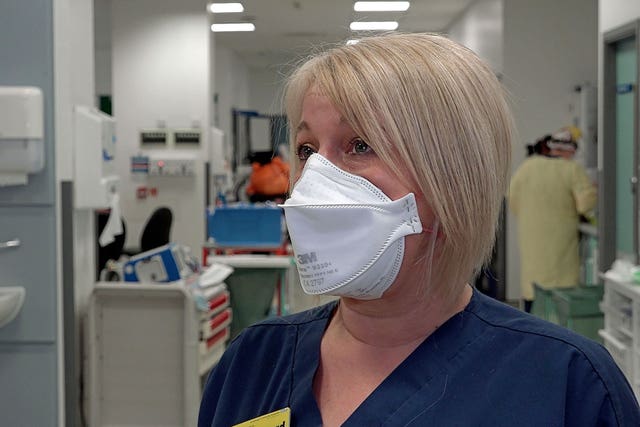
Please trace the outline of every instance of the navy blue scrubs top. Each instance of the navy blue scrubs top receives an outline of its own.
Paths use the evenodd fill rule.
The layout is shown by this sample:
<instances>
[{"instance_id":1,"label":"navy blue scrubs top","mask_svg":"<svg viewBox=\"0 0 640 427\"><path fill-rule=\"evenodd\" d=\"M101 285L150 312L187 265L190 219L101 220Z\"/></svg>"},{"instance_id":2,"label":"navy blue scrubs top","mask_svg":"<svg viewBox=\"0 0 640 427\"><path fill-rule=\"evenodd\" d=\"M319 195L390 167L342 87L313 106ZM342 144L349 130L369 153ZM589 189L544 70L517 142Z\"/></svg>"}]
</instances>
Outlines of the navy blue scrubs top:
<instances>
[{"instance_id":1,"label":"navy blue scrubs top","mask_svg":"<svg viewBox=\"0 0 640 427\"><path fill-rule=\"evenodd\" d=\"M600 345L565 329L541 320L492 299L474 290L473 297L465 310L455 315L428 337L355 411L343 425L348 426L581 426L640 426L640 412L631 388L606 350ZM203 394L198 423L199 427L227 427L287 407L291 407L291 427L322 426L321 416L312 391L313 378L318 366L322 335L336 306L334 302L308 311L284 317L273 318L248 328L234 340L210 375Z\"/></svg>"}]
</instances>

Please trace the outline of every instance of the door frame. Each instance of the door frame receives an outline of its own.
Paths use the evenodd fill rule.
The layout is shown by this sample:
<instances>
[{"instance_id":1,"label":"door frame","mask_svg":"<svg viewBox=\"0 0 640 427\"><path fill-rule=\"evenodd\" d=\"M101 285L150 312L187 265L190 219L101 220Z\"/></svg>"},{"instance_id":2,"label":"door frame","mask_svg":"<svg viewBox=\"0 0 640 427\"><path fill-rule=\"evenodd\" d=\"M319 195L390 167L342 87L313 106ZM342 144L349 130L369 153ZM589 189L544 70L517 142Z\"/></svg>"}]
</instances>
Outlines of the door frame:
<instances>
[{"instance_id":1,"label":"door frame","mask_svg":"<svg viewBox=\"0 0 640 427\"><path fill-rule=\"evenodd\" d=\"M600 273L609 268L618 255L616 245L616 150L609 147L615 147L616 139L616 70L616 43L635 36L636 43L637 73L640 73L640 20L636 20L603 34L602 45L602 69L603 81L601 86L602 104L602 139L598 145L599 165L598 179L599 183L598 221L599 259L598 268ZM634 121L634 176L635 182L631 183L634 195L633 202L633 235L634 257L633 262L637 264L640 260L639 253L638 218L638 189L637 180L640 175L638 169L639 165L638 158L640 142L639 133L639 108L638 85L640 81L637 75L634 89L634 113L636 117Z\"/></svg>"}]
</instances>

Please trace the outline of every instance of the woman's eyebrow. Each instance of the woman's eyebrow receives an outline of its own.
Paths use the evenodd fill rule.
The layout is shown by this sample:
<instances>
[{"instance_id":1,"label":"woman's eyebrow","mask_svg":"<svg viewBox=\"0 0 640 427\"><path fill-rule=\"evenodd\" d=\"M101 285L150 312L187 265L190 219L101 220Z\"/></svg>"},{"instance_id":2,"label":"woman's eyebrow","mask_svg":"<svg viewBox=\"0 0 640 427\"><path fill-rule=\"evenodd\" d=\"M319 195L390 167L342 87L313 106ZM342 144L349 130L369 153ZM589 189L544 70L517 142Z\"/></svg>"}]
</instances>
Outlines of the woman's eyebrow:
<instances>
[{"instance_id":1,"label":"woman's eyebrow","mask_svg":"<svg viewBox=\"0 0 640 427\"><path fill-rule=\"evenodd\" d=\"M307 130L309 129L309 127L306 121L301 121L298 126L297 125L296 131Z\"/></svg>"}]
</instances>

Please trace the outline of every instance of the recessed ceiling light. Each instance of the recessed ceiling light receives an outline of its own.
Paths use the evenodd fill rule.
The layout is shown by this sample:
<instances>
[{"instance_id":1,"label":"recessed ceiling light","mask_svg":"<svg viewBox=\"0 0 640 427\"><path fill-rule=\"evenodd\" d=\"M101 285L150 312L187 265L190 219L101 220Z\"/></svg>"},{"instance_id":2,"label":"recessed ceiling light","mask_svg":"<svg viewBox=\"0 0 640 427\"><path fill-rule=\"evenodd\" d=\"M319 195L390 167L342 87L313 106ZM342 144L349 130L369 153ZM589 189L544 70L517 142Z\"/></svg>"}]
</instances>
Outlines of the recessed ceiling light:
<instances>
[{"instance_id":1,"label":"recessed ceiling light","mask_svg":"<svg viewBox=\"0 0 640 427\"><path fill-rule=\"evenodd\" d=\"M354 11L406 11L410 5L410 1L356 1L354 4Z\"/></svg>"},{"instance_id":2,"label":"recessed ceiling light","mask_svg":"<svg viewBox=\"0 0 640 427\"><path fill-rule=\"evenodd\" d=\"M394 21L372 22L367 22L355 21L350 24L350 29L353 31L361 31L384 30L396 30L398 27L398 22Z\"/></svg>"},{"instance_id":3,"label":"recessed ceiling light","mask_svg":"<svg viewBox=\"0 0 640 427\"><path fill-rule=\"evenodd\" d=\"M211 30L214 32L242 32L255 31L255 25L252 23L226 23L224 24L215 24L211 25Z\"/></svg>"},{"instance_id":4,"label":"recessed ceiling light","mask_svg":"<svg viewBox=\"0 0 640 427\"><path fill-rule=\"evenodd\" d=\"M211 3L209 6L209 11L213 13L236 13L243 12L245 7L240 3Z\"/></svg>"}]
</instances>

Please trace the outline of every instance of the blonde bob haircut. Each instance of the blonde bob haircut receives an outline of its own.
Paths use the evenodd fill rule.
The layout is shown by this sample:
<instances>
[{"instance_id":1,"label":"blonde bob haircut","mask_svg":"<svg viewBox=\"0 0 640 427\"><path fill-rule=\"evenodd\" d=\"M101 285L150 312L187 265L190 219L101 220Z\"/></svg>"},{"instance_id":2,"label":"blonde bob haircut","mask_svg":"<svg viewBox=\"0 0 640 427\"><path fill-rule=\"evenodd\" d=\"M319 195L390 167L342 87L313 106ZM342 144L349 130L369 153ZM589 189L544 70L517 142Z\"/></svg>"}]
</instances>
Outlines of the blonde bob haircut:
<instances>
[{"instance_id":1,"label":"blonde bob haircut","mask_svg":"<svg viewBox=\"0 0 640 427\"><path fill-rule=\"evenodd\" d=\"M340 46L319 54L308 60L290 76L285 93L285 102L291 130L291 141L295 141L295 129L300 120L303 97L311 89L327 97L358 135L364 139L395 174L425 196L439 223L439 235L436 251L438 261L433 263L431 277L447 288L442 291L451 296L469 282L491 255L501 207L509 176L513 122L503 88L490 68L470 50L442 36L431 34L394 34L361 39L357 44Z\"/></svg>"}]
</instances>

